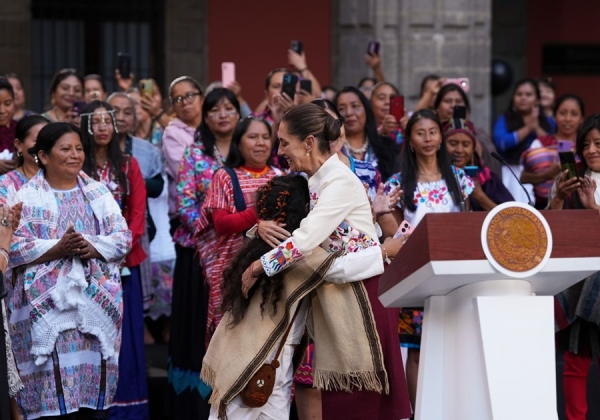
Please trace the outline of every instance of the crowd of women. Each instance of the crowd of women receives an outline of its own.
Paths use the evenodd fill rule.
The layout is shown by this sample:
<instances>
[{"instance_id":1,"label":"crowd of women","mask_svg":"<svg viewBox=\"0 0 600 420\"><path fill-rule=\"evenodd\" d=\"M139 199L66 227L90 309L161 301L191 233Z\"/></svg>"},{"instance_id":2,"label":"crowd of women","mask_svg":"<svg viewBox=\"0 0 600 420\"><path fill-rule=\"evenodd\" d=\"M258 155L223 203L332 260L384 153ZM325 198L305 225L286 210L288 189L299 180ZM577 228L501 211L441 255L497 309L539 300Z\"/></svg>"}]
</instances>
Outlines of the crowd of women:
<instances>
[{"instance_id":1,"label":"crowd of women","mask_svg":"<svg viewBox=\"0 0 600 420\"><path fill-rule=\"evenodd\" d=\"M49 109L39 115L25 108L22 83L14 73L0 79L0 271L2 275L4 336L0 341L3 398L1 419L145 419L149 417L144 345L159 341L169 342L167 412L172 419L228 418L232 419L289 418L293 399L299 419L402 419L412 417L417 391L422 308L387 309L377 300L378 277L402 247L412 244L399 228L405 221L415 228L428 213L467 211L488 211L507 200L529 201L514 178L492 162L490 153L497 151L532 191L538 209L600 209L600 115L584 118L584 104L578 96L569 93L556 99L552 82L525 79L516 83L510 104L494 125L492 137L470 120L469 96L461 87L433 74L423 79L419 104L401 119L391 115L390 101L402 92L383 77L378 56L366 57L377 77L338 90L321 86L308 68L305 55L289 51L289 63L300 79L312 80L312 93L300 89L293 99L280 89L286 69L275 69L266 76L265 100L252 112L237 83L224 87L215 82L205 91L193 77L183 76L171 81L164 99L156 81L140 90L117 70L115 77L121 90L108 96L100 75L81 77L73 68L58 71L51 84ZM600 356L596 286L600 280L594 276L557 296L557 342L565 351L564 385L568 420L585 418L587 371L591 358ZM557 160L559 142L576 153L580 177L568 179Z\"/></svg>"}]
</instances>

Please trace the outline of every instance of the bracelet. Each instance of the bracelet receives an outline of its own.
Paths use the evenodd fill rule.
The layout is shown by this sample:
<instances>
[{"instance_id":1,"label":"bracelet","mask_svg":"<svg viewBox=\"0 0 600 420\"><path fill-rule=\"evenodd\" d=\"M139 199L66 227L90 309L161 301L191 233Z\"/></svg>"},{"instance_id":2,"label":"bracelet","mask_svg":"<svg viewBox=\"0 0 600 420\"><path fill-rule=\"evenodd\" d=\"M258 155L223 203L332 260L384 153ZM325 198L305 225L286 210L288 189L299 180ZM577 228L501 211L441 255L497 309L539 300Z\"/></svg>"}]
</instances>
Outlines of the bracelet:
<instances>
[{"instance_id":1,"label":"bracelet","mask_svg":"<svg viewBox=\"0 0 600 420\"><path fill-rule=\"evenodd\" d=\"M300 73L302 73L307 70L308 70L308 67L304 67L306 68L300 70L299 68L298 72Z\"/></svg>"},{"instance_id":2,"label":"bracelet","mask_svg":"<svg viewBox=\"0 0 600 420\"><path fill-rule=\"evenodd\" d=\"M152 120L155 121L159 120L164 114L165 113L164 109L161 108L161 109L158 115L152 117Z\"/></svg>"},{"instance_id":3,"label":"bracelet","mask_svg":"<svg viewBox=\"0 0 600 420\"><path fill-rule=\"evenodd\" d=\"M0 253L5 259L8 266L9 261L8 252L5 248L0 248Z\"/></svg>"},{"instance_id":4,"label":"bracelet","mask_svg":"<svg viewBox=\"0 0 600 420\"><path fill-rule=\"evenodd\" d=\"M383 245L380 245L380 248L384 251L384 255L383 259L387 264L391 264L391 261L389 257L388 258L388 253L386 249Z\"/></svg>"}]
</instances>

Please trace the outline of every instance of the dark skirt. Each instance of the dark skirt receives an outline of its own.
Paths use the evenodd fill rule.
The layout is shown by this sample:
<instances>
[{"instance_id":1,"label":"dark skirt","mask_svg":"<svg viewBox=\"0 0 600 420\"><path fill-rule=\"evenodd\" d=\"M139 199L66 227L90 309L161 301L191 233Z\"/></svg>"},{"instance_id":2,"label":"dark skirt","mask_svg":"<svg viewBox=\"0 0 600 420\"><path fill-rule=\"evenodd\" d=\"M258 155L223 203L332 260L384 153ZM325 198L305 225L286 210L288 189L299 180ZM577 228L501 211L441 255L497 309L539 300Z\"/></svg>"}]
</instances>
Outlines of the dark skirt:
<instances>
[{"instance_id":1,"label":"dark skirt","mask_svg":"<svg viewBox=\"0 0 600 420\"><path fill-rule=\"evenodd\" d=\"M149 418L148 401L148 395L145 358L143 306L142 289L139 266L130 268L131 275L122 277L123 297L123 310L122 339L119 357L119 377L117 385L117 389L110 412L110 420L145 420Z\"/></svg>"},{"instance_id":2,"label":"dark skirt","mask_svg":"<svg viewBox=\"0 0 600 420\"><path fill-rule=\"evenodd\" d=\"M578 316L575 321L566 328L558 332L556 337L558 348L579 355L587 357L596 358L600 357L600 329L597 324L586 321Z\"/></svg>"},{"instance_id":3,"label":"dark skirt","mask_svg":"<svg viewBox=\"0 0 600 420\"><path fill-rule=\"evenodd\" d=\"M351 393L340 391L326 391L322 392L323 419L332 420L362 419L377 420L392 420L408 418L412 416L403 364L397 332L399 309L387 309L380 303L378 295L378 287L379 275L364 281L372 308L383 352L384 362L388 376L389 386L389 394L366 391L355 391Z\"/></svg>"},{"instance_id":4,"label":"dark skirt","mask_svg":"<svg viewBox=\"0 0 600 420\"><path fill-rule=\"evenodd\" d=\"M210 390L200 379L200 374L203 358L206 352L205 341L209 293L206 287L196 249L186 248L176 245L176 261L174 271L172 299L171 328L169 347L168 378L166 413L170 419L190 419L199 420L208 419L210 412L208 401Z\"/></svg>"}]
</instances>

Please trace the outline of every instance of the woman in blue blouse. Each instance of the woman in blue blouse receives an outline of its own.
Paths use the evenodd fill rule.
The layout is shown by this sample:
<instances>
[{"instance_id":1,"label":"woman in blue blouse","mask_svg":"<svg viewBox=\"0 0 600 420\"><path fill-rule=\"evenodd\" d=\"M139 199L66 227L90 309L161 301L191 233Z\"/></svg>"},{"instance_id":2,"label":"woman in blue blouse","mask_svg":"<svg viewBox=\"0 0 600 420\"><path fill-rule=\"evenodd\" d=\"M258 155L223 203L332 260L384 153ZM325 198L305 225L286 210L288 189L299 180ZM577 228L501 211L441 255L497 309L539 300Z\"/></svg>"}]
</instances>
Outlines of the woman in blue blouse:
<instances>
[{"instance_id":1,"label":"woman in blue blouse","mask_svg":"<svg viewBox=\"0 0 600 420\"><path fill-rule=\"evenodd\" d=\"M539 105L540 99L540 93L536 82L532 79L523 79L517 83L513 92L511 103L505 113L500 116L494 125L493 138L496 148L519 178L522 171L520 163L520 158L523 152L528 149L534 140L555 132L555 123L541 113ZM503 167L502 172L503 183L517 201L528 202L527 197L518 184L516 179L511 175L508 168Z\"/></svg>"}]
</instances>

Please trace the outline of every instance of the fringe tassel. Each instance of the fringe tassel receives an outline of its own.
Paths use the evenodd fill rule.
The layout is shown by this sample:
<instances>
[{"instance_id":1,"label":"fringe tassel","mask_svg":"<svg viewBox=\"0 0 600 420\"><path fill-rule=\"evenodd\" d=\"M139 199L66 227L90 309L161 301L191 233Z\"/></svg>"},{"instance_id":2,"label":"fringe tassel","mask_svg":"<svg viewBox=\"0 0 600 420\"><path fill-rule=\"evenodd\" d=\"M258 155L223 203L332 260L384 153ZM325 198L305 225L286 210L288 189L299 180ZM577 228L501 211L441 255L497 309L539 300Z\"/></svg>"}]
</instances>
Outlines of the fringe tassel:
<instances>
[{"instance_id":1,"label":"fringe tassel","mask_svg":"<svg viewBox=\"0 0 600 420\"><path fill-rule=\"evenodd\" d=\"M363 390L389 394L389 385L386 372L375 372L371 371L342 373L333 371L327 371L316 368L313 372L313 383L314 387L320 390L331 391L340 391L351 392L355 390L359 391ZM384 383L382 386L382 379Z\"/></svg>"}]
</instances>

